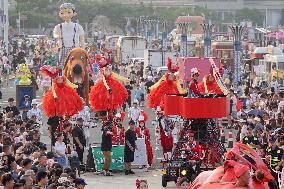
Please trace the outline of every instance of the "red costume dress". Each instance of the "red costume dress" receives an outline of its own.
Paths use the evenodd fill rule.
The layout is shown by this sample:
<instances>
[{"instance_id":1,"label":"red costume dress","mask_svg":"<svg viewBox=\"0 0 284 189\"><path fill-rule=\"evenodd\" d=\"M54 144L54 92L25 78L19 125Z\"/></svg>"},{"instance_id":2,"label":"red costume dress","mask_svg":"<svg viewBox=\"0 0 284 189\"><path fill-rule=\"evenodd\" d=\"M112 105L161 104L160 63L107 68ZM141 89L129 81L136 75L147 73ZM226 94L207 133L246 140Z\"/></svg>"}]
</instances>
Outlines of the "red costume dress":
<instances>
[{"instance_id":1,"label":"red costume dress","mask_svg":"<svg viewBox=\"0 0 284 189\"><path fill-rule=\"evenodd\" d=\"M158 122L160 130L160 137L161 145L163 149L164 158L166 161L169 157L168 158L168 153L172 153L173 144L173 140L172 131L169 125L169 122L167 121L165 116L161 116L163 117L158 118Z\"/></svg>"},{"instance_id":2,"label":"red costume dress","mask_svg":"<svg viewBox=\"0 0 284 189\"><path fill-rule=\"evenodd\" d=\"M76 114L83 109L83 102L82 100L74 88L71 88L77 86L73 84L64 76L60 77L57 77L58 71L58 69L56 72L52 73L48 72L53 68L48 66L42 68L41 71L51 77L55 78L52 82L52 86L44 95L42 99L43 106L43 110L46 115L50 117L59 116L59 117L64 116L72 116Z\"/></svg>"},{"instance_id":3,"label":"red costume dress","mask_svg":"<svg viewBox=\"0 0 284 189\"><path fill-rule=\"evenodd\" d=\"M195 94L197 95L201 95L201 93L198 86L198 81L194 80L192 80L189 85L189 89Z\"/></svg>"},{"instance_id":4,"label":"red costume dress","mask_svg":"<svg viewBox=\"0 0 284 189\"><path fill-rule=\"evenodd\" d=\"M172 68L171 65L172 64L170 59L168 59L168 67L169 73L167 73L154 85L150 88L150 92L147 98L148 100L148 105L151 109L152 108L159 106L163 107L163 99L166 94L181 94L183 91L179 83L179 82L174 74L174 73L178 71L179 68L178 67Z\"/></svg>"},{"instance_id":5,"label":"red costume dress","mask_svg":"<svg viewBox=\"0 0 284 189\"><path fill-rule=\"evenodd\" d=\"M210 94L223 94L222 90L221 90L213 76L209 75L206 75L202 81L198 84L198 87L201 93L205 94L209 93ZM211 82L209 78L209 77L213 77L213 79Z\"/></svg>"},{"instance_id":6,"label":"red costume dress","mask_svg":"<svg viewBox=\"0 0 284 189\"><path fill-rule=\"evenodd\" d=\"M115 145L124 145L125 135L125 131L124 127L120 126L122 127L118 127L115 123L112 128L112 134L113 132L112 139L112 144Z\"/></svg>"},{"instance_id":7,"label":"red costume dress","mask_svg":"<svg viewBox=\"0 0 284 189\"><path fill-rule=\"evenodd\" d=\"M144 129L143 129L139 127L135 129L135 131L138 139L139 138L143 138L145 139L145 143L147 152L148 165L151 166L153 163L153 154L152 145L151 143L150 132L148 128L144 127Z\"/></svg>"},{"instance_id":8,"label":"red costume dress","mask_svg":"<svg viewBox=\"0 0 284 189\"><path fill-rule=\"evenodd\" d=\"M196 160L201 159L203 155L201 146L198 142L194 140L194 133L193 133L189 130L188 130L184 137L186 142L182 143L181 146L182 149L185 149L191 152L188 156L188 159L191 160ZM179 137L182 133L183 127L181 127L179 131Z\"/></svg>"},{"instance_id":9,"label":"red costume dress","mask_svg":"<svg viewBox=\"0 0 284 189\"><path fill-rule=\"evenodd\" d=\"M115 110L121 107L126 101L128 97L128 94L126 88L119 81L114 78L114 72L113 74L108 66L108 63L100 63L100 67L102 76L102 80L99 81L95 83L95 84L91 89L89 94L90 104L92 108L95 112L111 110Z\"/></svg>"}]
</instances>

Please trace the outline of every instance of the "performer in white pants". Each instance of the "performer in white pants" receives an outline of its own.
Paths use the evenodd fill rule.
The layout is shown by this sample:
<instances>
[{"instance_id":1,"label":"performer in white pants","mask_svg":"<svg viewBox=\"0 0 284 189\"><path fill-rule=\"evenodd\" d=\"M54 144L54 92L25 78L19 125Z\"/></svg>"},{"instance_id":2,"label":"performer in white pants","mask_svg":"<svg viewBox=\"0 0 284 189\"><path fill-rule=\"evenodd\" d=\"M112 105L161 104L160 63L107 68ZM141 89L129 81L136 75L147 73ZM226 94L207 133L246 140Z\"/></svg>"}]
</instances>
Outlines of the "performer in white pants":
<instances>
[{"instance_id":1,"label":"performer in white pants","mask_svg":"<svg viewBox=\"0 0 284 189\"><path fill-rule=\"evenodd\" d=\"M78 118L79 117L83 119L84 121L83 129L84 131L86 142L86 148L89 149L90 143L90 109L85 103L84 101L84 107L82 111L80 111L76 117Z\"/></svg>"}]
</instances>

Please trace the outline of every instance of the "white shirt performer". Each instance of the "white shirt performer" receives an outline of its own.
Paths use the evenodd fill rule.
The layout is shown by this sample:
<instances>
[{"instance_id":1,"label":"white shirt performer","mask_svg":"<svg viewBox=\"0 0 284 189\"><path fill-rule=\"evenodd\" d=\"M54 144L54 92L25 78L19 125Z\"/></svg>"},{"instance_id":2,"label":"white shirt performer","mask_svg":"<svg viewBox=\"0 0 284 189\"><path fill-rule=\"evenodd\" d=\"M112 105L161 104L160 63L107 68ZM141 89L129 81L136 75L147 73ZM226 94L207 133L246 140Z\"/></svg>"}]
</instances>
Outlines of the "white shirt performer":
<instances>
[{"instance_id":1,"label":"white shirt performer","mask_svg":"<svg viewBox=\"0 0 284 189\"><path fill-rule=\"evenodd\" d=\"M72 18L76 16L77 15L74 4L69 3L64 3L60 6L59 11L59 17L65 22L55 26L53 33L54 37L57 41L57 43L59 50L59 65L61 68L64 63L64 61L68 54L70 50L71 50L76 47L78 47L85 48L85 44L84 31L81 25L77 23L72 23Z\"/></svg>"},{"instance_id":2,"label":"white shirt performer","mask_svg":"<svg viewBox=\"0 0 284 189\"><path fill-rule=\"evenodd\" d=\"M32 109L29 110L27 114L28 118L33 120L37 122L35 123L42 124L42 111L37 107L37 103L36 99L33 99L31 105L32 105Z\"/></svg>"},{"instance_id":3,"label":"white shirt performer","mask_svg":"<svg viewBox=\"0 0 284 189\"><path fill-rule=\"evenodd\" d=\"M79 117L83 119L84 121L83 126L84 126L83 128L85 136L86 142L86 148L89 149L90 143L90 129L89 131L90 127L90 109L89 107L85 105L82 111L79 112L76 117L79 118Z\"/></svg>"},{"instance_id":4,"label":"white shirt performer","mask_svg":"<svg viewBox=\"0 0 284 189\"><path fill-rule=\"evenodd\" d=\"M133 106L129 108L128 113L128 117L129 119L134 121L136 124L141 113L141 110L138 106L138 102L139 104L138 100L135 99L133 102Z\"/></svg>"}]
</instances>

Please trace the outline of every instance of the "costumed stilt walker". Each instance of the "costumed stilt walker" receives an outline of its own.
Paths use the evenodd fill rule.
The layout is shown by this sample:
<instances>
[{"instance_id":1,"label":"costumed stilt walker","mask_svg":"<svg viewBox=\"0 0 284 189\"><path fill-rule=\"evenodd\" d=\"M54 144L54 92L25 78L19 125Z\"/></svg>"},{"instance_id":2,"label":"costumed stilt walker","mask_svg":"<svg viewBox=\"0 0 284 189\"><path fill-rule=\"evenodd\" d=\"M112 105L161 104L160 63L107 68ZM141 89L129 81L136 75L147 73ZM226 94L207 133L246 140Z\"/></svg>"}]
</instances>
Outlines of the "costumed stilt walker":
<instances>
[{"instance_id":1,"label":"costumed stilt walker","mask_svg":"<svg viewBox=\"0 0 284 189\"><path fill-rule=\"evenodd\" d=\"M175 74L176 73L177 73L179 68L177 66L175 67L172 66L172 62L171 59L168 59L168 65L167 63L168 69L168 73L165 74L157 83L150 87L150 92L147 98L148 98L148 105L150 108L154 108L158 106L159 106L163 108L163 99L166 94L174 95L175 94L182 94L186 92L181 86L179 80Z\"/></svg>"},{"instance_id":2,"label":"costumed stilt walker","mask_svg":"<svg viewBox=\"0 0 284 189\"><path fill-rule=\"evenodd\" d=\"M72 116L76 114L83 109L83 104L82 100L74 88L78 87L77 86L73 84L64 76L58 76L58 68L57 68L50 66L45 66L41 67L41 72L51 77L52 79L52 85L50 89L45 93L42 99L43 106L43 110L46 116L50 117L59 116L59 117L66 116Z\"/></svg>"},{"instance_id":3,"label":"costumed stilt walker","mask_svg":"<svg viewBox=\"0 0 284 189\"><path fill-rule=\"evenodd\" d=\"M129 81L125 78L120 76L113 72L112 71L110 67L110 62L109 60L102 57L102 58L99 63L100 71L102 80L97 81L91 89L89 94L90 104L93 110L96 112L113 111L119 109L126 101L128 97L128 94L126 89L122 83L119 82L121 81L125 82Z\"/></svg>"},{"instance_id":4,"label":"costumed stilt walker","mask_svg":"<svg viewBox=\"0 0 284 189\"><path fill-rule=\"evenodd\" d=\"M62 68L65 61L65 59L69 53L73 48L78 47L85 48L85 44L84 31L81 25L77 23L72 22L72 20L77 14L76 10L74 5L70 3L64 3L60 6L59 11L59 16L64 22L55 26L53 33L54 37L57 41L59 57L59 63L58 61L59 71L60 76L62 73Z\"/></svg>"},{"instance_id":5,"label":"costumed stilt walker","mask_svg":"<svg viewBox=\"0 0 284 189\"><path fill-rule=\"evenodd\" d=\"M149 129L145 126L147 119L147 114L146 116L144 110L141 115L140 115L138 119L139 127L138 126L135 130L137 137L137 138L141 138L145 139L145 142L147 154L148 167L151 167L153 163L153 150L151 140L150 133Z\"/></svg>"},{"instance_id":6,"label":"costumed stilt walker","mask_svg":"<svg viewBox=\"0 0 284 189\"><path fill-rule=\"evenodd\" d=\"M113 124L112 129L112 134L113 132L112 139L112 144L115 145L124 145L125 135L125 129L122 124L122 123L124 119L124 112L120 112L115 115Z\"/></svg>"}]
</instances>

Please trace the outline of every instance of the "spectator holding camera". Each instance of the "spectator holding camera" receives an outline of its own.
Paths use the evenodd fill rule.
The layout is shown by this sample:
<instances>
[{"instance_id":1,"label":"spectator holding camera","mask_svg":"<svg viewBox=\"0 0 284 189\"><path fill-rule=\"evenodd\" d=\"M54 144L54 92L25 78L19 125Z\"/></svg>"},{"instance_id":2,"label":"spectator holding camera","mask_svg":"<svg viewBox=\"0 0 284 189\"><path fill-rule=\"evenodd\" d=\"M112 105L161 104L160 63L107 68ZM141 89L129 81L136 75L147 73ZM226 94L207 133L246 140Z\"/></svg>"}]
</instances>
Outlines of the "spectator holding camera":
<instances>
[{"instance_id":1,"label":"spectator holding camera","mask_svg":"<svg viewBox=\"0 0 284 189\"><path fill-rule=\"evenodd\" d=\"M104 157L104 162L102 170L103 170L102 173L104 176L111 176L113 175L109 172L110 168L111 161L112 157L111 158L112 142L112 137L113 133L111 132L112 130L112 122L108 120L105 124L103 128L102 136L101 149L102 152Z\"/></svg>"}]
</instances>

